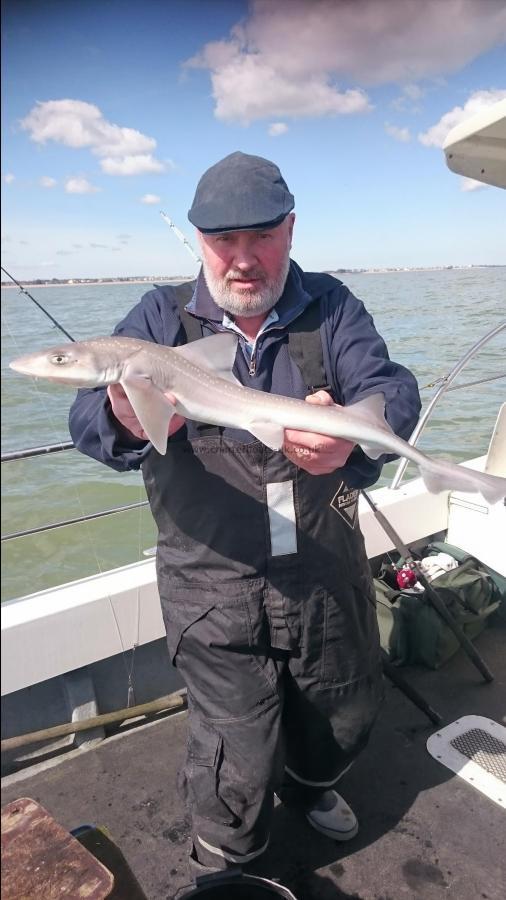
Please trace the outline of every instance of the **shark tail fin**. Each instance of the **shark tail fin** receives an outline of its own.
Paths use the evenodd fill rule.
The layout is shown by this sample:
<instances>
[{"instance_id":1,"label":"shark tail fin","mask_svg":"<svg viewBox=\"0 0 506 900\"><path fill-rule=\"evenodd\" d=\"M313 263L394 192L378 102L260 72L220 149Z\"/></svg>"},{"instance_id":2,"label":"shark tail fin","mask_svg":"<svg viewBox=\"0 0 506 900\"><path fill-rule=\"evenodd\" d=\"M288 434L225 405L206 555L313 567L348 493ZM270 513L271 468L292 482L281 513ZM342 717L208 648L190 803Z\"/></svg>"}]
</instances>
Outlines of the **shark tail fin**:
<instances>
[{"instance_id":1,"label":"shark tail fin","mask_svg":"<svg viewBox=\"0 0 506 900\"><path fill-rule=\"evenodd\" d=\"M433 462L432 465L424 465L419 468L424 482L429 492L436 493L447 490L458 490L471 493L480 493L488 503L492 505L506 498L506 478L490 475L462 466L452 466L446 472L441 464L436 466Z\"/></svg>"},{"instance_id":2,"label":"shark tail fin","mask_svg":"<svg viewBox=\"0 0 506 900\"><path fill-rule=\"evenodd\" d=\"M432 471L424 467L419 470L427 490L431 493L436 494L446 490L450 490L452 488L448 483L448 479L438 473Z\"/></svg>"}]
</instances>

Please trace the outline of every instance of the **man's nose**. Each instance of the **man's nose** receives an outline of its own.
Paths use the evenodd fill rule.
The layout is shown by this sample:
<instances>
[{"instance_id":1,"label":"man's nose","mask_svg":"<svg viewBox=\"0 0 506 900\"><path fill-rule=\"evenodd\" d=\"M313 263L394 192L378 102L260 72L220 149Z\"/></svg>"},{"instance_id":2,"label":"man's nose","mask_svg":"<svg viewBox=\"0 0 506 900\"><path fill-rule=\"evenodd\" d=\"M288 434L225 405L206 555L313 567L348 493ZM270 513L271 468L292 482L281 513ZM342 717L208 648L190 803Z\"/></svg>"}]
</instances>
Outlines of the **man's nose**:
<instances>
[{"instance_id":1,"label":"man's nose","mask_svg":"<svg viewBox=\"0 0 506 900\"><path fill-rule=\"evenodd\" d=\"M239 241L234 250L234 265L241 270L246 270L257 264L258 260L256 255L254 246L250 243L245 241Z\"/></svg>"}]
</instances>

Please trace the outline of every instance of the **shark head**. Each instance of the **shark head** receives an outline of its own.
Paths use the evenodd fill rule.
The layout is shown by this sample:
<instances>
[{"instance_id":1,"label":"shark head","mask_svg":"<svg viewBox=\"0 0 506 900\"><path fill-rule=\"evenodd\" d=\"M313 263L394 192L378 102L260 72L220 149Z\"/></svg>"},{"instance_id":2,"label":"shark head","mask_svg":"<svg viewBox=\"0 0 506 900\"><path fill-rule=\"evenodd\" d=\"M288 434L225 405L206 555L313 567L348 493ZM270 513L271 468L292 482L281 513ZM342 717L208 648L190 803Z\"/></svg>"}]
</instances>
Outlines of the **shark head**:
<instances>
[{"instance_id":1,"label":"shark head","mask_svg":"<svg viewBox=\"0 0 506 900\"><path fill-rule=\"evenodd\" d=\"M17 358L9 364L10 368L20 373L80 387L95 387L119 380L122 361L116 354L112 353L107 339L62 344Z\"/></svg>"}]
</instances>

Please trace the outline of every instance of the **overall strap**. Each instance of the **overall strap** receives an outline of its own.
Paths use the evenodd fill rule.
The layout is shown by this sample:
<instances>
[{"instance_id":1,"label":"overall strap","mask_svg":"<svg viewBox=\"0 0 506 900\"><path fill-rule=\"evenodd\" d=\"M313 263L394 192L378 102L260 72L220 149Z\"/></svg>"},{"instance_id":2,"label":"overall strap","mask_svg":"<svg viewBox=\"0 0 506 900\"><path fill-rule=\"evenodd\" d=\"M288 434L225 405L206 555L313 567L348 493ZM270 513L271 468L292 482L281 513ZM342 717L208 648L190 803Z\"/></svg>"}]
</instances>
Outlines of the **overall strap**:
<instances>
[{"instance_id":1,"label":"overall strap","mask_svg":"<svg viewBox=\"0 0 506 900\"><path fill-rule=\"evenodd\" d=\"M184 308L192 298L196 284L196 280L188 282L184 282L173 287L181 321L186 334L188 343L203 338L200 320L188 313Z\"/></svg>"},{"instance_id":2,"label":"overall strap","mask_svg":"<svg viewBox=\"0 0 506 900\"><path fill-rule=\"evenodd\" d=\"M185 306L191 299L195 290L196 280L182 283L174 287L175 296L182 325L186 334L188 344L203 337L201 323L199 319L193 316L185 310ZM197 429L201 437L214 436L219 436L224 430L218 426L204 423L196 423Z\"/></svg>"},{"instance_id":3,"label":"overall strap","mask_svg":"<svg viewBox=\"0 0 506 900\"><path fill-rule=\"evenodd\" d=\"M288 326L288 346L290 357L300 370L303 378L311 393L321 390L332 391L332 387L329 383L324 366L323 351L320 331L321 319L321 302L318 298L311 302L297 319Z\"/></svg>"}]
</instances>

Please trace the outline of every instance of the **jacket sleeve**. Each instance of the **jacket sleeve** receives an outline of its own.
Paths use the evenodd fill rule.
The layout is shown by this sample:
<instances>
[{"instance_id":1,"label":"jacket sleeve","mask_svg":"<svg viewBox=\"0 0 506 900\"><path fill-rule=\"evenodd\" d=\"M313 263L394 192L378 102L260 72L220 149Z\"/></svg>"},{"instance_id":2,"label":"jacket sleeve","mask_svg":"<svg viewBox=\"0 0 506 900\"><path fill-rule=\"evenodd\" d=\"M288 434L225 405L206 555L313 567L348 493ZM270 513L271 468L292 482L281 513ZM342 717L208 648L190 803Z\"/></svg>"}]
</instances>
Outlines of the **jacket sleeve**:
<instances>
[{"instance_id":1,"label":"jacket sleeve","mask_svg":"<svg viewBox=\"0 0 506 900\"><path fill-rule=\"evenodd\" d=\"M390 359L385 342L377 332L372 318L363 305L343 284L333 292L333 323L329 349L331 370L334 382L339 392L339 402L348 405L380 392L385 396L385 413L388 423L397 435L407 440L416 426L421 408L421 403L416 379L408 369ZM376 483L385 462L397 459L394 455L383 455L377 460L372 460L359 448L354 448L343 473L349 488L364 488Z\"/></svg>"},{"instance_id":2,"label":"jacket sleeve","mask_svg":"<svg viewBox=\"0 0 506 900\"><path fill-rule=\"evenodd\" d=\"M76 448L83 453L119 471L138 469L151 448L151 444L137 438L124 428L113 415L106 388L80 389L69 413L69 429ZM129 337L135 337L172 346L181 342L180 337L181 326L176 302L169 286L148 292L116 327L113 334Z\"/></svg>"}]
</instances>

